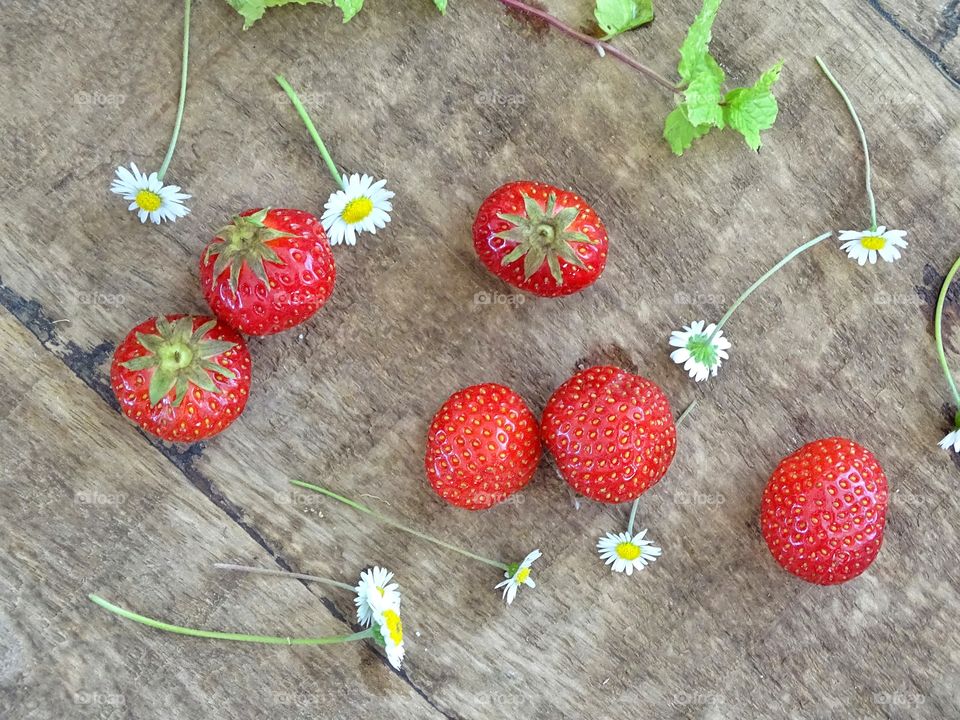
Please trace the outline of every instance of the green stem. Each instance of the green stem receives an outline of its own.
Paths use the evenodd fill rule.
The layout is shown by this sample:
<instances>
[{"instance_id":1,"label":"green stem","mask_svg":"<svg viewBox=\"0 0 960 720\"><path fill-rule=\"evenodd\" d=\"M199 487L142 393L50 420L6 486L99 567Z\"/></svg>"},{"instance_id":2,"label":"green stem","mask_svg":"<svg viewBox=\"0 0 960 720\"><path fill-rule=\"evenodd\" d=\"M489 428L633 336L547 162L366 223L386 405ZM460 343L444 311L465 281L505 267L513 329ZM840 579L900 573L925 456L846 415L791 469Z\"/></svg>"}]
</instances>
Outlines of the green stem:
<instances>
[{"instance_id":1,"label":"green stem","mask_svg":"<svg viewBox=\"0 0 960 720\"><path fill-rule=\"evenodd\" d=\"M162 182L173 156L179 136L184 112L187 87L191 5L191 0L184 0L183 46L182 53L181 78L177 113L173 131L167 151L158 173L158 179Z\"/></svg>"},{"instance_id":2,"label":"green stem","mask_svg":"<svg viewBox=\"0 0 960 720\"><path fill-rule=\"evenodd\" d=\"M629 56L614 46L606 42L612 36L607 36L599 40L576 30L544 10L532 6L521 0L498 0L503 4L516 10L538 18L543 21L588 46L598 49L602 49L606 55L610 55L677 95L682 95L682 89L675 84L652 69Z\"/></svg>"},{"instance_id":3,"label":"green stem","mask_svg":"<svg viewBox=\"0 0 960 720\"><path fill-rule=\"evenodd\" d=\"M296 579L323 584L352 592L356 591L355 587L348 584L331 579L318 576L280 570L269 569L222 563L217 563L213 566L218 569L254 574L284 577L292 579Z\"/></svg>"},{"instance_id":4,"label":"green stem","mask_svg":"<svg viewBox=\"0 0 960 720\"><path fill-rule=\"evenodd\" d=\"M633 502L629 516L628 524L627 529L627 533L632 539L635 523L636 517L639 505L639 496Z\"/></svg>"},{"instance_id":5,"label":"green stem","mask_svg":"<svg viewBox=\"0 0 960 720\"><path fill-rule=\"evenodd\" d=\"M878 227L876 203L872 186L872 168L868 143L863 126L856 110L849 96L828 68L823 60L818 55L815 60L827 78L840 95L853 119L863 147L865 163L865 183L869 206L871 222L871 231L876 232Z\"/></svg>"},{"instance_id":6,"label":"green stem","mask_svg":"<svg viewBox=\"0 0 960 720\"><path fill-rule=\"evenodd\" d=\"M373 628L348 635L332 636L312 638L298 638L251 635L194 629L170 624L140 615L115 605L96 595L91 594L87 597L97 605L116 615L150 627L172 633L202 638L255 643L289 645L329 645L355 641L373 637Z\"/></svg>"},{"instance_id":7,"label":"green stem","mask_svg":"<svg viewBox=\"0 0 960 720\"><path fill-rule=\"evenodd\" d=\"M629 517L627 529L627 534L632 537L640 498L638 497L633 502ZM675 426L680 427L699 402L695 400L688 405L675 422Z\"/></svg>"},{"instance_id":8,"label":"green stem","mask_svg":"<svg viewBox=\"0 0 960 720\"><path fill-rule=\"evenodd\" d=\"M275 78L276 81L285 92L293 105L324 160L337 186L345 190L346 184L324 143L296 92L283 76L278 74Z\"/></svg>"},{"instance_id":9,"label":"green stem","mask_svg":"<svg viewBox=\"0 0 960 720\"><path fill-rule=\"evenodd\" d=\"M711 343L722 328L734 313L750 296L754 292L772 276L793 259L822 241L832 236L833 232L827 232L793 250L751 285L732 305L717 324L706 342Z\"/></svg>"},{"instance_id":10,"label":"green stem","mask_svg":"<svg viewBox=\"0 0 960 720\"><path fill-rule=\"evenodd\" d=\"M419 538L483 563L508 572L510 568L507 564L481 556L458 547L433 536L420 532L393 519L383 515L366 506L317 485L297 480L290 480L291 484L320 493L347 505L359 511L367 514L389 525Z\"/></svg>"},{"instance_id":11,"label":"green stem","mask_svg":"<svg viewBox=\"0 0 960 720\"><path fill-rule=\"evenodd\" d=\"M943 310L947 294L954 277L960 268L960 258L958 258L951 267L946 276L938 297L935 312L934 325L936 346L939 363L949 385L957 410L957 417L954 424L960 427L960 419L960 393L948 365L944 348L942 332L942 320Z\"/></svg>"}]
</instances>

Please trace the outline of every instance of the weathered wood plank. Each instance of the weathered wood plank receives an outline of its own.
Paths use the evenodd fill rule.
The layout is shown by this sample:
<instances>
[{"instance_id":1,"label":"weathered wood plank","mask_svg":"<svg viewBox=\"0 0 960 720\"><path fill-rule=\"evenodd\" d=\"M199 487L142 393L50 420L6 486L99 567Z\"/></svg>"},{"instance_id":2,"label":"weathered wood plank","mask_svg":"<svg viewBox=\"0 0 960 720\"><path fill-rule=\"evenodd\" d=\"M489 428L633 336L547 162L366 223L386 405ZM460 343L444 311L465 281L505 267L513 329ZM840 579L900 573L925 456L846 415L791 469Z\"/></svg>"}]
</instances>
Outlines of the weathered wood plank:
<instances>
[{"instance_id":1,"label":"weathered wood plank","mask_svg":"<svg viewBox=\"0 0 960 720\"><path fill-rule=\"evenodd\" d=\"M682 161L671 157L659 134L672 100L610 60L505 13L494 0L454 2L442 21L427 2L374 3L345 28L323 8L279 8L246 34L223 2L197 2L190 104L171 178L196 196L190 216L173 226L141 227L104 193L114 166L134 159L147 168L160 160L173 110L180 27L151 8L121 2L115 25L98 21L103 5L86 0L64 17L58 3L13 3L3 85L23 88L17 115L0 109L3 240L3 305L43 342L44 351L8 317L0 333L5 374L24 383L0 388L5 430L0 457L23 493L1 509L0 534L18 550L0 562L0 576L20 600L6 620L35 667L56 669L49 679L16 679L11 696L33 717L114 712L70 703L76 692L123 694L132 717L354 716L366 709L397 717L430 716L428 702L450 717L606 718L629 711L654 717L949 717L959 712L955 684L957 530L954 464L934 446L944 428L946 391L933 359L929 320L939 277L956 254L960 209L952 184L960 155L956 89L917 44L935 47L937 6L915 2L891 21L863 2L726 3L714 44L733 83L751 83L759 69L785 57L781 119L758 156L727 134L707 138ZM190 455L156 450L101 402L110 346L153 312L204 310L195 275L200 248L230 213L252 204L286 204L318 211L331 187L322 165L271 75L280 70L301 90L340 164L384 176L398 193L393 224L355 249L337 248L338 288L326 309L300 332L252 342L256 382L247 412L230 430ZM595 537L622 524L624 511L587 504L577 512L546 464L518 500L469 516L437 502L422 477L422 441L431 415L451 390L486 379L511 384L537 411L579 362L602 360L633 366L665 387L677 410L701 396L668 479L645 496L640 515L666 550L662 562L639 578L610 577L592 552ZM778 459L808 439L845 432L876 450L894 485L887 545L869 574L847 586L823 590L796 583L773 564L755 527L760 490ZM336 655L251 650L152 636L57 599L108 587L141 608L206 624L263 628L265 618L296 612L282 627L342 627L302 586L211 577L204 566L217 559L275 563L254 537L297 571L318 572L384 562L396 569L407 594L409 658L403 678L391 675L367 648ZM593 202L611 231L607 274L594 289L560 301L515 300L474 259L468 236L474 210L495 184L526 175L574 187ZM898 265L859 269L825 243L775 279L729 326L735 353L715 384L695 390L666 357L666 337L684 321L721 313L738 292L787 250L827 228L864 223L859 150L848 117L810 58L824 53L856 98L874 145L878 193L885 222L911 230L911 248ZM287 486L297 476L323 481L488 554L516 560L535 545L544 548L537 589L506 610L491 589L498 577ZM697 3L686 0L661 10L655 25L616 41L667 73ZM67 640L43 655L41 614L26 607L33 594L61 615ZM126 497L120 520L107 507L64 506L72 490L89 487ZM576 26L589 22L589 2L550 1L550 9ZM960 350L955 310L947 317L953 350ZM149 495L131 470L154 479ZM77 102L78 92L115 101Z\"/></svg>"},{"instance_id":2,"label":"weathered wood plank","mask_svg":"<svg viewBox=\"0 0 960 720\"><path fill-rule=\"evenodd\" d=\"M212 563L235 556L276 568L274 560L158 453L30 335L6 310L0 310L0 341L3 376L21 393L11 400L0 445L2 501L0 508L0 585L5 602L0 614L0 715L15 718L134 718L207 717L212 711L239 718L262 717L264 712L280 712L285 717L307 718L332 707L332 717L351 717L353 712L370 712L388 695L401 713L425 717L438 716L405 680L389 672L376 652L360 643L338 648L288 648L191 641L119 621L89 604L85 595L93 591L131 608L188 625L294 635L348 633L353 599L346 593L328 593L293 582L257 582L212 571ZM330 573L353 575L356 569L328 566Z\"/></svg>"}]
</instances>

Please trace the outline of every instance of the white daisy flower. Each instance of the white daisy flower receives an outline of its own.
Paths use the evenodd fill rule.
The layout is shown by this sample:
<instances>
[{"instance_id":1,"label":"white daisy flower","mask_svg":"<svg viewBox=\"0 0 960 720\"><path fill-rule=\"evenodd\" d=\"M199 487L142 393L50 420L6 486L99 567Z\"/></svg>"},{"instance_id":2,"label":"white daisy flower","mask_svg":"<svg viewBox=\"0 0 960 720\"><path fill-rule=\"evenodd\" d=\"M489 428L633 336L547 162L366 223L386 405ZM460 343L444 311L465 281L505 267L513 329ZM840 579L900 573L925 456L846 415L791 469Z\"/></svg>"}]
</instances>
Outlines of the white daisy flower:
<instances>
[{"instance_id":1,"label":"white daisy flower","mask_svg":"<svg viewBox=\"0 0 960 720\"><path fill-rule=\"evenodd\" d=\"M868 230L863 232L849 231L843 231L840 235L841 249L847 252L849 258L855 260L862 266L869 262L875 265L878 256L888 262L893 262L901 257L900 248L907 248L906 231L896 230L889 230L884 226L878 226L876 231Z\"/></svg>"},{"instance_id":2,"label":"white daisy flower","mask_svg":"<svg viewBox=\"0 0 960 720\"><path fill-rule=\"evenodd\" d=\"M537 549L527 555L522 562L516 565L511 565L510 570L506 571L504 575L507 579L496 585L494 589L504 588L503 595L508 605L512 603L520 586L525 585L531 588L535 588L536 584L530 576L530 568L533 562L542 556L541 550Z\"/></svg>"},{"instance_id":3,"label":"white daisy flower","mask_svg":"<svg viewBox=\"0 0 960 720\"><path fill-rule=\"evenodd\" d=\"M631 537L630 533L609 533L598 541L597 546L600 557L604 560L606 565L612 565L612 571L632 575L634 570L640 571L662 554L662 549L654 544L652 540L644 539L648 530L645 529Z\"/></svg>"},{"instance_id":4,"label":"white daisy flower","mask_svg":"<svg viewBox=\"0 0 960 720\"><path fill-rule=\"evenodd\" d=\"M696 321L681 331L673 331L668 344L679 349L673 351L670 356L675 363L683 365L684 370L697 382L705 381L710 376L716 377L723 360L730 358L727 352L731 347L731 343L723 335L722 331L717 332L716 336L709 340L716 327L713 323L706 325L705 321Z\"/></svg>"},{"instance_id":5,"label":"white daisy flower","mask_svg":"<svg viewBox=\"0 0 960 720\"><path fill-rule=\"evenodd\" d=\"M349 177L343 176L345 188L332 194L326 204L321 220L322 225L329 238L331 245L344 243L355 246L357 233L364 232L376 234L377 229L382 229L390 220L390 213L393 209L390 200L396 194L385 189L386 180L381 180L375 183L370 176L355 174Z\"/></svg>"},{"instance_id":6,"label":"white daisy flower","mask_svg":"<svg viewBox=\"0 0 960 720\"><path fill-rule=\"evenodd\" d=\"M946 435L939 443L939 447L946 450L952 450L957 453L960 453L960 428L956 428Z\"/></svg>"},{"instance_id":7,"label":"white daisy flower","mask_svg":"<svg viewBox=\"0 0 960 720\"><path fill-rule=\"evenodd\" d=\"M401 599L398 584L391 582L395 574L385 568L375 567L361 572L360 580L355 589L357 594L356 599L358 623L364 627L369 627L373 622L377 613L385 609L391 608L395 610L399 608Z\"/></svg>"},{"instance_id":8,"label":"white daisy flower","mask_svg":"<svg viewBox=\"0 0 960 720\"><path fill-rule=\"evenodd\" d=\"M400 617L398 608L386 608L377 612L374 618L376 623L374 632L376 640L383 645L389 662L396 669L400 671L404 655L402 622Z\"/></svg>"},{"instance_id":9,"label":"white daisy flower","mask_svg":"<svg viewBox=\"0 0 960 720\"><path fill-rule=\"evenodd\" d=\"M117 168L110 190L126 199L131 201L128 210L137 212L141 223L146 223L148 219L155 224L165 221L175 221L189 213L189 209L182 202L192 197L180 192L181 187L173 185L163 185L156 172L147 175L141 172L134 163L130 163L130 169L121 166Z\"/></svg>"}]
</instances>

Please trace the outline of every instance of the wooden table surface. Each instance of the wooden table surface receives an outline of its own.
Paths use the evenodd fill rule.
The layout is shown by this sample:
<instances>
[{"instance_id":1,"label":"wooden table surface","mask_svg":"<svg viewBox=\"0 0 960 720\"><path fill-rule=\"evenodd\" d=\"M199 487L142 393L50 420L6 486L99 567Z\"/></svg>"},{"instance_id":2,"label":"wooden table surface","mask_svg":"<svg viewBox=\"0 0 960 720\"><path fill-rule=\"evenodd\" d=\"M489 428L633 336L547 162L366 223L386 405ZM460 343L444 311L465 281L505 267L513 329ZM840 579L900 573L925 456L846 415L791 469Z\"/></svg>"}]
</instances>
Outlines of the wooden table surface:
<instances>
[{"instance_id":1,"label":"wooden table surface","mask_svg":"<svg viewBox=\"0 0 960 720\"><path fill-rule=\"evenodd\" d=\"M175 111L181 32L179 3L5 0L0 74L7 96L0 113L0 372L0 540L0 716L7 718L590 718L954 718L960 716L957 458L936 448L954 410L933 353L932 305L948 265L960 251L959 6L944 0L728 0L716 25L714 48L733 84L746 84L782 56L781 119L755 155L733 133L715 133L678 160L659 136L672 100L661 88L554 31L531 25L492 0L454 0L442 19L428 0L375 0L348 26L332 8L277 8L251 30L220 0L195 3L190 89L181 143L167 178L194 195L189 216L175 224L143 227L107 189L116 165L159 166ZM153 313L205 311L196 268L200 250L231 213L269 204L320 211L332 184L303 127L271 76L282 71L300 92L342 167L388 178L397 193L393 223L355 247L337 247L338 285L328 306L298 331L251 341L255 385L244 417L218 438L186 449L153 442L120 415L107 383L111 351L130 328ZM677 412L697 397L701 403L680 431L678 455L666 479L642 497L639 518L665 551L653 568L632 577L611 574L594 553L596 537L625 525L626 508L574 502L546 462L517 499L475 515L436 499L422 475L423 439L433 412L454 389L485 380L509 384L539 413L552 390L578 367L603 360L638 371L664 387ZM844 434L874 449L892 482L886 541L876 562L861 578L831 589L804 584L776 566L757 528L760 493L777 462L806 441ZM475 259L469 235L474 212L491 188L518 177L573 187L595 205L611 236L610 264L594 288L560 301L515 297ZM854 96L872 138L881 221L911 233L901 262L859 268L832 242L820 244L768 283L726 327L735 347L719 378L697 387L667 357L669 332L687 321L719 316L740 291L790 249L821 232L866 226L861 154L850 118L811 58L822 53ZM404 590L407 661L399 673L368 643L328 649L249 646L176 637L119 620L86 601L91 591L150 615L200 627L287 635L349 632L353 606L350 594L292 581L223 574L210 567L219 560L354 579L375 562L394 568ZM507 608L493 589L499 575L287 484L290 478L314 479L484 554L514 561L538 546L537 586ZM656 23L613 42L669 75L697 0L660 1ZM580 27L592 17L589 0L546 0L551 12ZM960 364L960 292L954 292L946 317L948 352Z\"/></svg>"}]
</instances>

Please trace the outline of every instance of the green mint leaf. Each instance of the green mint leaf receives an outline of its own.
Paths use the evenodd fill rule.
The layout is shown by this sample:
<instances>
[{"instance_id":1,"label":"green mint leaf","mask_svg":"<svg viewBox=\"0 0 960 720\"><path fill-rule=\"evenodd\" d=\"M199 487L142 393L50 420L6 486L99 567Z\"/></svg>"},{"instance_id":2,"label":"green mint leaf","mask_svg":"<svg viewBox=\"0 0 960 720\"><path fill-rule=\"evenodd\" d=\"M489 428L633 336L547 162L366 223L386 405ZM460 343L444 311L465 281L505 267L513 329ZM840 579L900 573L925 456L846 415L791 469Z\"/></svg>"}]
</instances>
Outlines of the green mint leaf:
<instances>
[{"instance_id":1,"label":"green mint leaf","mask_svg":"<svg viewBox=\"0 0 960 720\"><path fill-rule=\"evenodd\" d=\"M447 0L434 0L435 5L441 14L445 14L447 7Z\"/></svg>"},{"instance_id":2,"label":"green mint leaf","mask_svg":"<svg viewBox=\"0 0 960 720\"><path fill-rule=\"evenodd\" d=\"M681 78L689 83L699 71L709 50L709 46L712 38L712 27L721 4L722 0L704 0L702 9L690 27L686 38L680 49L681 59L678 66L678 70Z\"/></svg>"},{"instance_id":3,"label":"green mint leaf","mask_svg":"<svg viewBox=\"0 0 960 720\"><path fill-rule=\"evenodd\" d=\"M243 29L246 30L262 17L268 8L294 3L302 5L314 3L330 6L332 0L226 0L226 2L244 18L244 24Z\"/></svg>"},{"instance_id":4,"label":"green mint leaf","mask_svg":"<svg viewBox=\"0 0 960 720\"><path fill-rule=\"evenodd\" d=\"M725 80L724 72L711 55L706 54L703 58L699 69L690 81L684 93L689 121L696 126L706 124L721 128L725 125L724 110L720 104L723 99L723 84Z\"/></svg>"},{"instance_id":5,"label":"green mint leaf","mask_svg":"<svg viewBox=\"0 0 960 720\"><path fill-rule=\"evenodd\" d=\"M343 22L346 23L350 21L362 8L364 0L334 0L335 4L343 13Z\"/></svg>"},{"instance_id":6,"label":"green mint leaf","mask_svg":"<svg viewBox=\"0 0 960 720\"><path fill-rule=\"evenodd\" d=\"M762 145L760 133L772 127L778 115L778 103L771 90L778 79L783 66L782 61L762 75L752 87L735 89L726 94L724 109L724 119L727 125L741 133L752 150L758 151Z\"/></svg>"},{"instance_id":7,"label":"green mint leaf","mask_svg":"<svg viewBox=\"0 0 960 720\"><path fill-rule=\"evenodd\" d=\"M670 145L673 152L679 156L692 145L695 140L707 134L711 128L710 124L695 125L690 122L686 103L679 105L667 116L664 131L664 137Z\"/></svg>"},{"instance_id":8,"label":"green mint leaf","mask_svg":"<svg viewBox=\"0 0 960 720\"><path fill-rule=\"evenodd\" d=\"M614 36L648 23L654 19L654 9L652 0L596 0L594 15L599 26L603 31L608 39Z\"/></svg>"}]
</instances>

